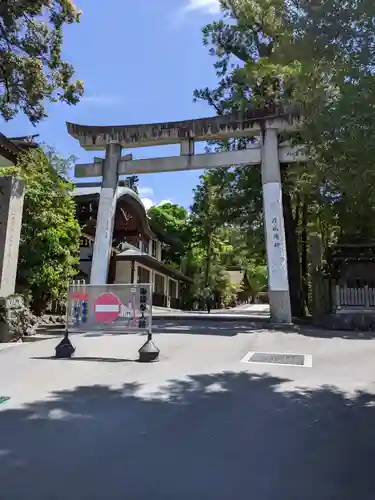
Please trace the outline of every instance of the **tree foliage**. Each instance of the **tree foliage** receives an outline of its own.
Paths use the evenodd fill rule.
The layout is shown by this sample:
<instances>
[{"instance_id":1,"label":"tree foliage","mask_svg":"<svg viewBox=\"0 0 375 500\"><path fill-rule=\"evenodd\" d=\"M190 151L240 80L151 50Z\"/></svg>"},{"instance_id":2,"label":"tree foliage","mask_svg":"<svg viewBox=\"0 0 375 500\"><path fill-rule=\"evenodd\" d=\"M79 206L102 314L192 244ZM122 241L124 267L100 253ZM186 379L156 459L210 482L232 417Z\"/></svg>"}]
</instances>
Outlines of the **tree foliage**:
<instances>
[{"instance_id":1,"label":"tree foliage","mask_svg":"<svg viewBox=\"0 0 375 500\"><path fill-rule=\"evenodd\" d=\"M232 288L227 270L233 268L240 269L247 274L253 294L261 290L265 285L266 272L263 263L263 247L260 243L259 236L259 228L253 220L249 220L241 205L233 206L229 200L233 200L233 192L244 179L241 175L237 177L239 170L232 171L224 183L224 177L229 173L223 169L205 172L200 178L200 182L194 191L194 199L189 219L192 237L191 243L199 269L196 282L200 289L207 285L213 290L217 301L227 305L233 301L234 293L239 291ZM253 226L253 231L242 231L241 222L248 227ZM241 196L242 191L238 189L237 194Z\"/></svg>"},{"instance_id":2,"label":"tree foliage","mask_svg":"<svg viewBox=\"0 0 375 500\"><path fill-rule=\"evenodd\" d=\"M152 229L160 234L169 245L163 252L163 258L165 262L178 268L186 275L193 279L193 285L183 294L184 306L190 309L201 302L203 289L208 285L213 292L216 305L221 306L231 305L238 290L232 286L227 270L234 266L248 273L251 283L253 295L262 289L266 282L266 271L263 264L258 262L253 253L250 259L251 248L248 244L247 239L241 231L229 226L224 227L216 209L219 187L215 184L211 184L209 174L200 177L200 182L194 192L193 204L189 213L185 208L169 203L152 207L148 212Z\"/></svg>"},{"instance_id":3,"label":"tree foliage","mask_svg":"<svg viewBox=\"0 0 375 500\"><path fill-rule=\"evenodd\" d=\"M303 93L301 87L297 96L301 102L304 98L305 125L301 132L301 136L314 159L310 166L310 186L321 215L336 223L335 238L341 241L368 241L374 238L375 233L372 221L375 214L374 167L374 147L372 138L375 132L374 116L375 96L375 78L374 74L375 52L375 30L373 21L375 14L375 5L367 0L349 3L332 0L322 2L304 0L301 4L302 11L292 18L294 32L299 35L283 49L284 56L290 48L294 57L298 57L304 70L300 77L301 85L311 78L314 86Z\"/></svg>"},{"instance_id":4,"label":"tree foliage","mask_svg":"<svg viewBox=\"0 0 375 500\"><path fill-rule=\"evenodd\" d=\"M178 205L170 203L166 203L162 205L152 206L148 211L148 216L150 219L151 228L164 240L168 243L167 247L163 251L163 258L165 262L179 268L186 248L189 244L190 232L190 227L187 222L187 213L186 209Z\"/></svg>"},{"instance_id":5,"label":"tree foliage","mask_svg":"<svg viewBox=\"0 0 375 500\"><path fill-rule=\"evenodd\" d=\"M57 299L65 297L68 284L77 273L79 261L80 227L76 217L76 206L71 194L73 187L64 177L69 161L60 158L50 151L47 155L40 149L28 151L20 157L16 167L9 167L2 169L1 174L6 175L12 174L24 179L26 184L18 266L17 285L18 289L26 295L31 295L32 303L32 309L37 313L42 312L50 299Z\"/></svg>"},{"instance_id":6,"label":"tree foliage","mask_svg":"<svg viewBox=\"0 0 375 500\"><path fill-rule=\"evenodd\" d=\"M310 234L320 234L326 249L329 245L338 241L360 241L373 239L375 235L373 220L375 213L373 151L375 90L374 79L375 5L368 0L356 2L301 0L221 0L223 19L203 27L203 40L213 58L218 78L217 88L196 90L194 94L195 99L203 99L220 114L259 108L266 114L279 106L295 106L303 118L302 127L294 137L280 137L280 140L290 139L295 143L304 143L311 158L309 164L288 166L283 172L283 202L287 244L289 276L293 313L302 314L302 297L307 298L308 244ZM242 228L251 236L258 227L262 231L262 216L260 175L253 169L231 169L207 173L212 182L227 186L217 203L217 212L221 215L222 223ZM248 142L248 137L214 145L216 149L238 149Z\"/></svg>"},{"instance_id":7,"label":"tree foliage","mask_svg":"<svg viewBox=\"0 0 375 500\"><path fill-rule=\"evenodd\" d=\"M72 65L62 59L62 53L63 31L64 25L79 22L80 12L71 0L1 0L0 5L0 112L5 120L10 120L21 110L34 125L46 116L46 103L57 100L76 105L83 93L83 83L79 80L74 80L74 70Z\"/></svg>"}]
</instances>

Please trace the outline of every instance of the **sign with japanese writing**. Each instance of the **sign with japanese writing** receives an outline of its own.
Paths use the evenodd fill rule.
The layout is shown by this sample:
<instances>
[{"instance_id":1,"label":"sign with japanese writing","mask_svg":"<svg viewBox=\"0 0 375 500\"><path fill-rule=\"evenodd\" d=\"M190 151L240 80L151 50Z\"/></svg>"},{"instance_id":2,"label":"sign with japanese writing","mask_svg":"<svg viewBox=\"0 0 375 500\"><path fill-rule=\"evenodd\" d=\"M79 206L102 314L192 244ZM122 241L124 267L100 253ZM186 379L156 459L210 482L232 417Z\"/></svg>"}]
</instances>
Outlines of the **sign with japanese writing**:
<instances>
[{"instance_id":1,"label":"sign with japanese writing","mask_svg":"<svg viewBox=\"0 0 375 500\"><path fill-rule=\"evenodd\" d=\"M105 331L115 331L121 333L132 333L151 332L152 320L152 285L148 283L144 284L130 284L95 285L74 284L69 287L68 294L68 303L67 326L68 331L83 332L98 330Z\"/></svg>"},{"instance_id":2,"label":"sign with japanese writing","mask_svg":"<svg viewBox=\"0 0 375 500\"><path fill-rule=\"evenodd\" d=\"M287 260L286 253L285 234L283 220L283 213L281 187L280 183L268 183L263 186L264 206L266 233L267 254L268 260L269 284L270 290L279 291L288 291L289 288L288 283Z\"/></svg>"}]
</instances>

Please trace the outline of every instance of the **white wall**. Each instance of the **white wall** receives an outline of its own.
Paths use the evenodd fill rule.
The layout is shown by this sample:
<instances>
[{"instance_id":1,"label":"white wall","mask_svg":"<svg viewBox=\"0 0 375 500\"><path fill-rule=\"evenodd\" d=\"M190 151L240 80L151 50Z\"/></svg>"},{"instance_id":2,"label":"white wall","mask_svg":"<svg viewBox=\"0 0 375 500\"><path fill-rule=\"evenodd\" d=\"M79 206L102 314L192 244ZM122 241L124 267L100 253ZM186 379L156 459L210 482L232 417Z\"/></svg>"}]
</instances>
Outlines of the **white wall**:
<instances>
[{"instance_id":1,"label":"white wall","mask_svg":"<svg viewBox=\"0 0 375 500\"><path fill-rule=\"evenodd\" d=\"M116 272L115 283L131 283L131 262L123 261L116 261ZM172 298L179 298L179 282L162 274L160 275L164 277L164 295L168 296L169 290L169 280L173 281L176 285L176 290L175 294ZM154 271L146 266L136 263L135 274L135 279L137 279L137 268L141 267L145 269L150 272L150 280L153 286L153 291L155 291L155 274L161 274Z\"/></svg>"}]
</instances>

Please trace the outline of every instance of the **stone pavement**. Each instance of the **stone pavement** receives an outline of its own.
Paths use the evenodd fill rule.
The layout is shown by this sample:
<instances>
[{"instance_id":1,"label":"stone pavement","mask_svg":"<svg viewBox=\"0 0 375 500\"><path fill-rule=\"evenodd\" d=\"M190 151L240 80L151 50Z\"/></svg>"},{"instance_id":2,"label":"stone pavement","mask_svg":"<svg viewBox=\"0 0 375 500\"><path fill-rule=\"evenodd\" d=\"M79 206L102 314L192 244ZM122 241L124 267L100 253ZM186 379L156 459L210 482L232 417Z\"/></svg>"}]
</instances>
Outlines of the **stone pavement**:
<instances>
[{"instance_id":1,"label":"stone pavement","mask_svg":"<svg viewBox=\"0 0 375 500\"><path fill-rule=\"evenodd\" d=\"M0 483L4 500L103 500L192 500L221 500L251 498L258 500L373 500L375 491L375 478L370 467L375 451L375 340L350 340L338 338L319 338L319 332L304 335L248 328L241 322L183 324L166 321L158 326L154 338L161 351L160 363L144 365L133 362L145 337L91 334L72 336L78 351L73 360L50 360L57 340L47 340L0 351L1 395L11 396L12 400L0 406ZM312 368L246 364L239 362L248 351L264 351L311 354L313 358Z\"/></svg>"}]
</instances>

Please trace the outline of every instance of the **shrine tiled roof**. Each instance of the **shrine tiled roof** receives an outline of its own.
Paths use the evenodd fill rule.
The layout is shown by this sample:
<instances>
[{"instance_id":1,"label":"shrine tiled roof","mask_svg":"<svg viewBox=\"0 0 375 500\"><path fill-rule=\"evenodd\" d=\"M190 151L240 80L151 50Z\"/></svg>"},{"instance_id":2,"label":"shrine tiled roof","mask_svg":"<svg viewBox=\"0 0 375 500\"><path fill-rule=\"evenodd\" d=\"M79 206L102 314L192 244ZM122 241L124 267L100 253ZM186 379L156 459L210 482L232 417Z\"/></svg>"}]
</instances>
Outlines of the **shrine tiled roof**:
<instances>
[{"instance_id":1,"label":"shrine tiled roof","mask_svg":"<svg viewBox=\"0 0 375 500\"><path fill-rule=\"evenodd\" d=\"M16 163L18 155L30 148L38 147L38 144L34 140L37 136L37 135L29 137L25 136L23 137L9 138L0 132L0 155L12 162Z\"/></svg>"}]
</instances>

